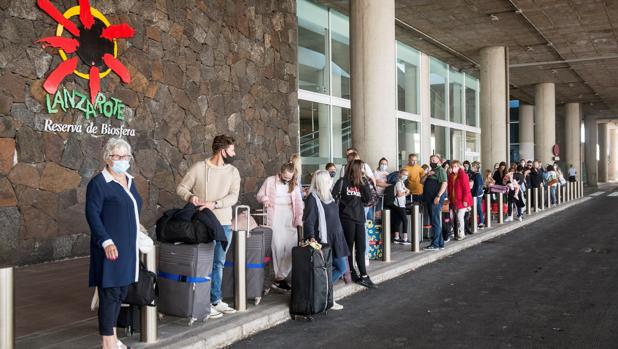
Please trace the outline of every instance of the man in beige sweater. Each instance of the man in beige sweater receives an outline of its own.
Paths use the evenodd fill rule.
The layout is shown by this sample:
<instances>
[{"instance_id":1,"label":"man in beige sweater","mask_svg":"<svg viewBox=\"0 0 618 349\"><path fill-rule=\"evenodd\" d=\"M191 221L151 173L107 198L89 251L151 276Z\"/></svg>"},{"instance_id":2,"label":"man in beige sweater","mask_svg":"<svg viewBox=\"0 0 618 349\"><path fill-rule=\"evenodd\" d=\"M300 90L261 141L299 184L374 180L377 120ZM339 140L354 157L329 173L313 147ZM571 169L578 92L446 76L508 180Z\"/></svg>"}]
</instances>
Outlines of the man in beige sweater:
<instances>
[{"instance_id":1,"label":"man in beige sweater","mask_svg":"<svg viewBox=\"0 0 618 349\"><path fill-rule=\"evenodd\" d=\"M200 209L208 208L212 211L223 227L228 241L227 249L223 248L221 242L215 241L215 248L211 281L211 313L209 318L219 318L226 314L230 314L236 311L222 300L221 285L223 271L227 250L231 246L232 236L231 224L232 218L232 208L238 201L241 180L238 169L231 164L235 157L234 140L231 136L219 135L214 138L212 146L213 156L206 160L195 163L188 171L177 188L177 193L182 199L195 205Z\"/></svg>"}]
</instances>

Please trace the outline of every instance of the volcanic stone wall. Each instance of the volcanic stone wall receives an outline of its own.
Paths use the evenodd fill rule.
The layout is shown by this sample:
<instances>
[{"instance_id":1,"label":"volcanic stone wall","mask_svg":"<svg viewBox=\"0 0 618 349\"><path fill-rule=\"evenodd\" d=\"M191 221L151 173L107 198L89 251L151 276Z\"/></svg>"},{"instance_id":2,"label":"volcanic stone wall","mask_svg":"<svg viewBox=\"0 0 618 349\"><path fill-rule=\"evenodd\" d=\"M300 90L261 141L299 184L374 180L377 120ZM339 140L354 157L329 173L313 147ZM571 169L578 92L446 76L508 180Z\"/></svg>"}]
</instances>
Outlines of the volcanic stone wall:
<instances>
[{"instance_id":1,"label":"volcanic stone wall","mask_svg":"<svg viewBox=\"0 0 618 349\"><path fill-rule=\"evenodd\" d=\"M294 0L124 0L90 1L112 24L129 23L136 31L134 38L118 40L118 59L130 70L132 81L125 86L113 72L101 80L101 93L119 99L126 105L125 122L98 116L87 120L82 112L71 110L48 115L45 102L47 94L42 87L46 78L61 62L57 49L43 48L35 41L55 34L56 22L38 8L34 0L0 0L0 264L27 264L88 254L90 234L84 215L85 192L88 181L103 168L100 152L110 135L44 131L45 120L66 124L123 126L135 130L135 136L126 137L133 147L134 160L130 169L144 202L141 218L144 225L151 228L163 210L182 205L175 193L175 187L192 164L209 156L211 143L215 135L224 133L236 137L237 165L242 176L241 199L242 203L255 204L254 194L265 177L275 173L282 162L298 149L297 54L297 30ZM70 74L60 87L88 94L88 81ZM78 4L77 0L51 1L62 12Z\"/></svg>"}]
</instances>

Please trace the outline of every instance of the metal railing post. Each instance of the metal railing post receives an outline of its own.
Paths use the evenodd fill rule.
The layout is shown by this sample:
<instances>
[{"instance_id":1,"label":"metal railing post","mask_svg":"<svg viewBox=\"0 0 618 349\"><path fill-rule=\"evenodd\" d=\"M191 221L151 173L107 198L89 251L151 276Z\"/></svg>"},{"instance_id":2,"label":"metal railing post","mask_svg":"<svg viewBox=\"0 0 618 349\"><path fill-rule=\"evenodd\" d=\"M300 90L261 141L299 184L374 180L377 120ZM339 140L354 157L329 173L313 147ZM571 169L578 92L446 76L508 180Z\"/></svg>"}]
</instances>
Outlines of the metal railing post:
<instances>
[{"instance_id":1,"label":"metal railing post","mask_svg":"<svg viewBox=\"0 0 618 349\"><path fill-rule=\"evenodd\" d=\"M551 208L551 188L552 190L551 186L548 186L547 195L547 207L548 209Z\"/></svg>"},{"instance_id":2,"label":"metal railing post","mask_svg":"<svg viewBox=\"0 0 618 349\"><path fill-rule=\"evenodd\" d=\"M0 349L14 349L14 267L7 267L5 268L0 268Z\"/></svg>"},{"instance_id":3,"label":"metal railing post","mask_svg":"<svg viewBox=\"0 0 618 349\"><path fill-rule=\"evenodd\" d=\"M140 342L153 343L157 341L158 333L158 325L157 306L141 306L141 313ZM141 258L147 270L156 273L157 271L157 250L154 246L153 249L149 254L142 254Z\"/></svg>"},{"instance_id":4,"label":"metal railing post","mask_svg":"<svg viewBox=\"0 0 618 349\"><path fill-rule=\"evenodd\" d=\"M584 190L584 182L582 181L579 182L580 190L580 197L583 197L585 195Z\"/></svg>"},{"instance_id":5,"label":"metal railing post","mask_svg":"<svg viewBox=\"0 0 618 349\"><path fill-rule=\"evenodd\" d=\"M545 207L545 188L541 183L540 190L540 210L543 210Z\"/></svg>"},{"instance_id":6,"label":"metal railing post","mask_svg":"<svg viewBox=\"0 0 618 349\"><path fill-rule=\"evenodd\" d=\"M419 230L420 224L420 214L419 205L414 204L413 206L412 213L413 217L412 222L413 226L412 231L413 238L412 245L412 252L420 252L420 228Z\"/></svg>"},{"instance_id":7,"label":"metal railing post","mask_svg":"<svg viewBox=\"0 0 618 349\"><path fill-rule=\"evenodd\" d=\"M532 190L529 188L528 188L526 194L526 214L529 215L532 213L531 210Z\"/></svg>"},{"instance_id":8,"label":"metal railing post","mask_svg":"<svg viewBox=\"0 0 618 349\"><path fill-rule=\"evenodd\" d=\"M241 312L246 311L247 307L246 302L247 299L246 294L246 244L247 232L244 230L239 230L234 238L234 253L235 259L234 272L235 298L235 304L236 310Z\"/></svg>"},{"instance_id":9,"label":"metal railing post","mask_svg":"<svg viewBox=\"0 0 618 349\"><path fill-rule=\"evenodd\" d=\"M558 187L556 188L557 194L557 202L556 200L557 205L558 205L562 204L563 200L562 196L562 185L558 183Z\"/></svg>"},{"instance_id":10,"label":"metal railing post","mask_svg":"<svg viewBox=\"0 0 618 349\"><path fill-rule=\"evenodd\" d=\"M570 193L571 195L571 191L570 189L571 185L569 184L572 182L567 182L567 183L565 187L565 202L567 202L571 200Z\"/></svg>"},{"instance_id":11,"label":"metal railing post","mask_svg":"<svg viewBox=\"0 0 618 349\"><path fill-rule=\"evenodd\" d=\"M472 214L473 214L472 223L473 224L472 231L474 233L478 232L478 210L477 197L473 197L473 201Z\"/></svg>"},{"instance_id":12,"label":"metal railing post","mask_svg":"<svg viewBox=\"0 0 618 349\"><path fill-rule=\"evenodd\" d=\"M486 194L486 228L491 228L491 194Z\"/></svg>"},{"instance_id":13,"label":"metal railing post","mask_svg":"<svg viewBox=\"0 0 618 349\"><path fill-rule=\"evenodd\" d=\"M386 262L391 262L391 210L385 209L383 215L384 238L384 245L383 243L384 248L383 261Z\"/></svg>"},{"instance_id":14,"label":"metal railing post","mask_svg":"<svg viewBox=\"0 0 618 349\"><path fill-rule=\"evenodd\" d=\"M504 221L503 199L503 193L499 193L498 212L499 216L498 223L503 225Z\"/></svg>"}]
</instances>

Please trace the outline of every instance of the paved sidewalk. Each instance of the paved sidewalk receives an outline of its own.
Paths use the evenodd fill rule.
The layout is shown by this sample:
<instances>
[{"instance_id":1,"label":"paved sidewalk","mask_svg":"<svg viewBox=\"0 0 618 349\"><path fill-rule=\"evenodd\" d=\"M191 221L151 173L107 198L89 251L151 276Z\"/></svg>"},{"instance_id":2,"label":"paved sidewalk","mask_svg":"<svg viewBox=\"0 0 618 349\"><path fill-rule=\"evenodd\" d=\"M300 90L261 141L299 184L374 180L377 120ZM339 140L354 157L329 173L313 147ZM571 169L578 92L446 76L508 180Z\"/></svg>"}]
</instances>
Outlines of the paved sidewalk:
<instances>
[{"instance_id":1,"label":"paved sidewalk","mask_svg":"<svg viewBox=\"0 0 618 349\"><path fill-rule=\"evenodd\" d=\"M95 313L88 310L92 291L87 286L88 258L71 260L16 269L16 306L17 348L81 348L99 348L100 344ZM263 298L259 307L249 304L247 312L224 316L223 318L195 324L189 328L185 319L166 317L159 322L159 341L151 346L139 342L139 334L122 340L135 348L215 348L224 346L289 320L288 305L289 296L272 293ZM492 229L485 229L461 241L448 243L444 250L412 253L409 246L392 245L392 263L372 261L368 271L375 283L381 283L458 252L521 227L590 199L585 197L529 216L522 222L514 222L501 225L493 224ZM339 283L335 289L335 298L339 299L367 289L354 284L346 285Z\"/></svg>"}]
</instances>

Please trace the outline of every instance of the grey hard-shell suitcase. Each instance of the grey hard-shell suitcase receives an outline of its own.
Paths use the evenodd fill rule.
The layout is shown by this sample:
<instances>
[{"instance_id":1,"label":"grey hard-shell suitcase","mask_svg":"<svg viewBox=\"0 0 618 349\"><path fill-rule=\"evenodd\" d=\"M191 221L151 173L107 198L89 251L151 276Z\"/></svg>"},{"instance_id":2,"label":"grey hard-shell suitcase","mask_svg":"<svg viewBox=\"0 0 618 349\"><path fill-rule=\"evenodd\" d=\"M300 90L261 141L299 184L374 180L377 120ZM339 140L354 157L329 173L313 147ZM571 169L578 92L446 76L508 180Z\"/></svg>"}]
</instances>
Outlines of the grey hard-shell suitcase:
<instances>
[{"instance_id":1,"label":"grey hard-shell suitcase","mask_svg":"<svg viewBox=\"0 0 618 349\"><path fill-rule=\"evenodd\" d=\"M158 310L161 314L189 318L189 326L198 319L206 321L210 313L211 276L214 256L214 243L202 244L179 244L161 243L159 250L159 295Z\"/></svg>"},{"instance_id":2,"label":"grey hard-shell suitcase","mask_svg":"<svg viewBox=\"0 0 618 349\"><path fill-rule=\"evenodd\" d=\"M255 305L258 305L265 294L265 279L266 271L271 261L271 254L272 228L261 226L251 230L246 239L246 292L247 298L254 300ZM234 299L234 285L235 253L234 248L230 248L226 255L225 267L223 272L222 289L223 299ZM238 217L238 212L239 206L236 211L236 217Z\"/></svg>"}]
</instances>

